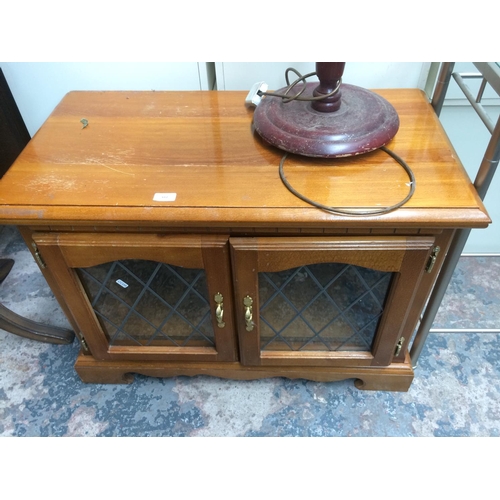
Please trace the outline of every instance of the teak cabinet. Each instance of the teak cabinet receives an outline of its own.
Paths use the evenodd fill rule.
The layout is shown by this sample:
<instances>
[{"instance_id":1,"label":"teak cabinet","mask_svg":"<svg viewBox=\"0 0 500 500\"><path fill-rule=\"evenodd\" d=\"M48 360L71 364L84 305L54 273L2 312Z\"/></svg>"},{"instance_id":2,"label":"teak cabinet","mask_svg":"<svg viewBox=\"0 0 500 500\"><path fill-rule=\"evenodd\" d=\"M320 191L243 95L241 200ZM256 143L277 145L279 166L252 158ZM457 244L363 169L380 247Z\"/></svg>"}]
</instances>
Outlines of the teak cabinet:
<instances>
[{"instance_id":1,"label":"teak cabinet","mask_svg":"<svg viewBox=\"0 0 500 500\"><path fill-rule=\"evenodd\" d=\"M400 115L401 128L389 146L412 165L418 187L407 205L381 216L337 216L305 204L283 188L277 172L281 152L264 143L251 130L252 112L244 106L243 92L74 92L66 96L0 183L0 220L17 225L83 345L74 368L84 382L131 382L134 373L155 376L208 375L240 379L280 376L325 381L353 378L360 389L407 390L414 376L408 347L456 228L486 226L490 220L425 97L417 90L381 91ZM376 152L330 163L295 157L288 168L289 178L298 189L312 193L325 204L360 209L391 205L407 193L405 175L384 152ZM82 130L80 118L85 117L89 125Z\"/></svg>"},{"instance_id":2,"label":"teak cabinet","mask_svg":"<svg viewBox=\"0 0 500 500\"><path fill-rule=\"evenodd\" d=\"M302 368L298 376L337 380L339 369L388 367L397 361L410 370L405 361L406 349L416 324L415 311L421 311L426 294L420 293L422 277L430 274L437 247L434 236L233 237L221 235L209 235L35 232L31 235L40 261L55 282L81 333L85 348L95 360L106 362L131 362L121 376L132 370L142 373L148 362L192 362L217 363L217 367L234 368L228 361L245 368L260 367L286 374L291 367ZM270 371L256 371L253 376L270 376ZM116 368L111 381L120 380ZM364 385L371 377L359 377ZM80 373L78 362L77 369L85 381L85 369ZM310 368L321 369L309 376ZM98 380L107 380L106 371ZM411 377L406 373L406 385ZM210 364L204 371L210 373Z\"/></svg>"}]
</instances>

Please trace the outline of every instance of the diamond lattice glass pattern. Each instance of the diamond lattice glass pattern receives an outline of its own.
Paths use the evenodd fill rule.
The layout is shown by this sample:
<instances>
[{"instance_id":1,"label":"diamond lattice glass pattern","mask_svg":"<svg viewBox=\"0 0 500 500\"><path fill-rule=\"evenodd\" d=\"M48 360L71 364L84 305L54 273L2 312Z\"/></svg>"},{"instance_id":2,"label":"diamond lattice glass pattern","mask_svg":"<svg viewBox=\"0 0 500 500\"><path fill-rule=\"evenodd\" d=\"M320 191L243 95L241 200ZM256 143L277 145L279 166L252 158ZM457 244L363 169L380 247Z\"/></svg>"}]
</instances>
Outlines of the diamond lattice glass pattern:
<instances>
[{"instance_id":1,"label":"diamond lattice glass pattern","mask_svg":"<svg viewBox=\"0 0 500 500\"><path fill-rule=\"evenodd\" d=\"M108 263L93 267L77 270L96 315L111 345L207 346L214 347L214 334L212 326L206 279L204 270L183 268L145 260L126 260Z\"/></svg>"},{"instance_id":2,"label":"diamond lattice glass pattern","mask_svg":"<svg viewBox=\"0 0 500 500\"><path fill-rule=\"evenodd\" d=\"M259 274L260 322L261 350L328 351L370 351L384 306L393 273L376 271L353 265L339 264L314 264L279 272Z\"/></svg>"}]
</instances>

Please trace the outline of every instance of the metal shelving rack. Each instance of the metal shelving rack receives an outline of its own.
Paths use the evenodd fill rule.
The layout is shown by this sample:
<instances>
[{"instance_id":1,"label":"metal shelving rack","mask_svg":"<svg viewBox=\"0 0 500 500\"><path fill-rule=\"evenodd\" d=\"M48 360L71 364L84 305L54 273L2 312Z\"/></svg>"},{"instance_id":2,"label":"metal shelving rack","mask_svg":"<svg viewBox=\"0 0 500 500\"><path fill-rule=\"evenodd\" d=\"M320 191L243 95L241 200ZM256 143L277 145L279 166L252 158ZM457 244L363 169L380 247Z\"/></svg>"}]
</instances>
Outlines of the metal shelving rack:
<instances>
[{"instance_id":1,"label":"metal shelving rack","mask_svg":"<svg viewBox=\"0 0 500 500\"><path fill-rule=\"evenodd\" d=\"M442 63L431 104L439 117L452 76L492 135L476 175L474 186L479 196L483 201L494 176L500 157L500 116L495 124L490 120L481 103L484 90L488 83L500 97L500 63L494 62L477 62L473 63L479 73L462 73L454 72L454 63ZM470 233L471 229L461 229L456 232L426 308L423 314L410 351L410 356L415 367L451 279ZM478 78L482 80L478 94L475 98L464 81L470 78Z\"/></svg>"}]
</instances>

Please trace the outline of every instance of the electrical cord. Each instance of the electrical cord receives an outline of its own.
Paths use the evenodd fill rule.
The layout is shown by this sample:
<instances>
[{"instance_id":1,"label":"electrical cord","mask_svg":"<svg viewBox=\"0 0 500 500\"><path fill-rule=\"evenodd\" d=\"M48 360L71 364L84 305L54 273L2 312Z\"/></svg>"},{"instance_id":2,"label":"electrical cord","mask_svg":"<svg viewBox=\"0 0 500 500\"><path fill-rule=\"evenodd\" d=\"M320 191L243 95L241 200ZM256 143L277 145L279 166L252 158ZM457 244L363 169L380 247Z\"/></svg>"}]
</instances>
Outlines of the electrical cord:
<instances>
[{"instance_id":1,"label":"electrical cord","mask_svg":"<svg viewBox=\"0 0 500 500\"><path fill-rule=\"evenodd\" d=\"M284 94L273 92L258 91L257 95L262 96L281 97L284 104L295 100L300 101L317 101L325 99L337 93L341 84L341 78L338 82L335 89L329 93L315 97L300 97L306 89L306 79L317 75L317 73L313 72L303 75L294 68L288 68L285 72L285 77L287 85ZM304 85L298 93L289 97L288 93L297 86L300 82L304 82ZM289 72L293 72L299 77L290 85L289 76Z\"/></svg>"},{"instance_id":2,"label":"electrical cord","mask_svg":"<svg viewBox=\"0 0 500 500\"><path fill-rule=\"evenodd\" d=\"M380 209L368 211L361 211L347 210L336 207L327 206L310 199L293 188L285 176L284 171L284 164L287 157L288 153L283 156L280 162L279 169L279 174L282 181L289 191L300 199L313 206L319 208L336 215L361 216L382 215L390 212L402 206L411 198L415 191L416 185L415 177L411 169L404 160L395 153L384 146L378 148L385 152L401 165L407 174L410 180L409 184L410 188L408 195L401 201L391 206Z\"/></svg>"},{"instance_id":3,"label":"electrical cord","mask_svg":"<svg viewBox=\"0 0 500 500\"><path fill-rule=\"evenodd\" d=\"M283 156L280 162L279 169L279 174L282 181L289 191L300 199L313 206L337 215L359 216L382 215L388 213L404 205L413 195L415 191L416 185L415 177L411 169L404 160L395 153L384 146L377 149L379 149L385 152L401 165L407 174L410 180L409 186L410 188L409 192L403 200L391 206L380 209L368 211L361 211L347 210L337 207L333 207L327 206L310 199L293 188L287 179L284 173L284 164L287 157L288 153ZM295 100L300 101L317 101L325 99L337 93L341 85L342 79L339 80L334 90L327 94L314 97L300 97L306 89L306 79L317 75L317 72L313 72L303 75L294 68L287 68L285 75L287 86L284 90L284 94L273 92L257 91L258 96L281 97L284 104ZM302 89L293 96L288 95L300 82L304 83ZM298 78L290 84L289 75L292 71Z\"/></svg>"}]
</instances>

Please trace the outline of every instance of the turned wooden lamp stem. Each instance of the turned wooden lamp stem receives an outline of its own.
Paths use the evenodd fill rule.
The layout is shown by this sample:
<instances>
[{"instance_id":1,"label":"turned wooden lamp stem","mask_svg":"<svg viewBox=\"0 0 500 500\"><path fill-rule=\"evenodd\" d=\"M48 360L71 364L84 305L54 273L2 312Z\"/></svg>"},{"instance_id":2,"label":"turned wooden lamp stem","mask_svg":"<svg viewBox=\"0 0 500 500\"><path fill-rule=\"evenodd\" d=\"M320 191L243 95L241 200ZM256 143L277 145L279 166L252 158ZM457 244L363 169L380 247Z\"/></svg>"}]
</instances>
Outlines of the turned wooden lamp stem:
<instances>
[{"instance_id":1,"label":"turned wooden lamp stem","mask_svg":"<svg viewBox=\"0 0 500 500\"><path fill-rule=\"evenodd\" d=\"M332 92L337 86L343 74L345 66L345 62L316 62L316 72L320 83L316 88L312 94L316 97L322 95L326 95ZM312 106L316 111L325 112L327 113L336 111L340 108L341 102L341 92L339 91L333 95L322 100L312 102Z\"/></svg>"}]
</instances>

